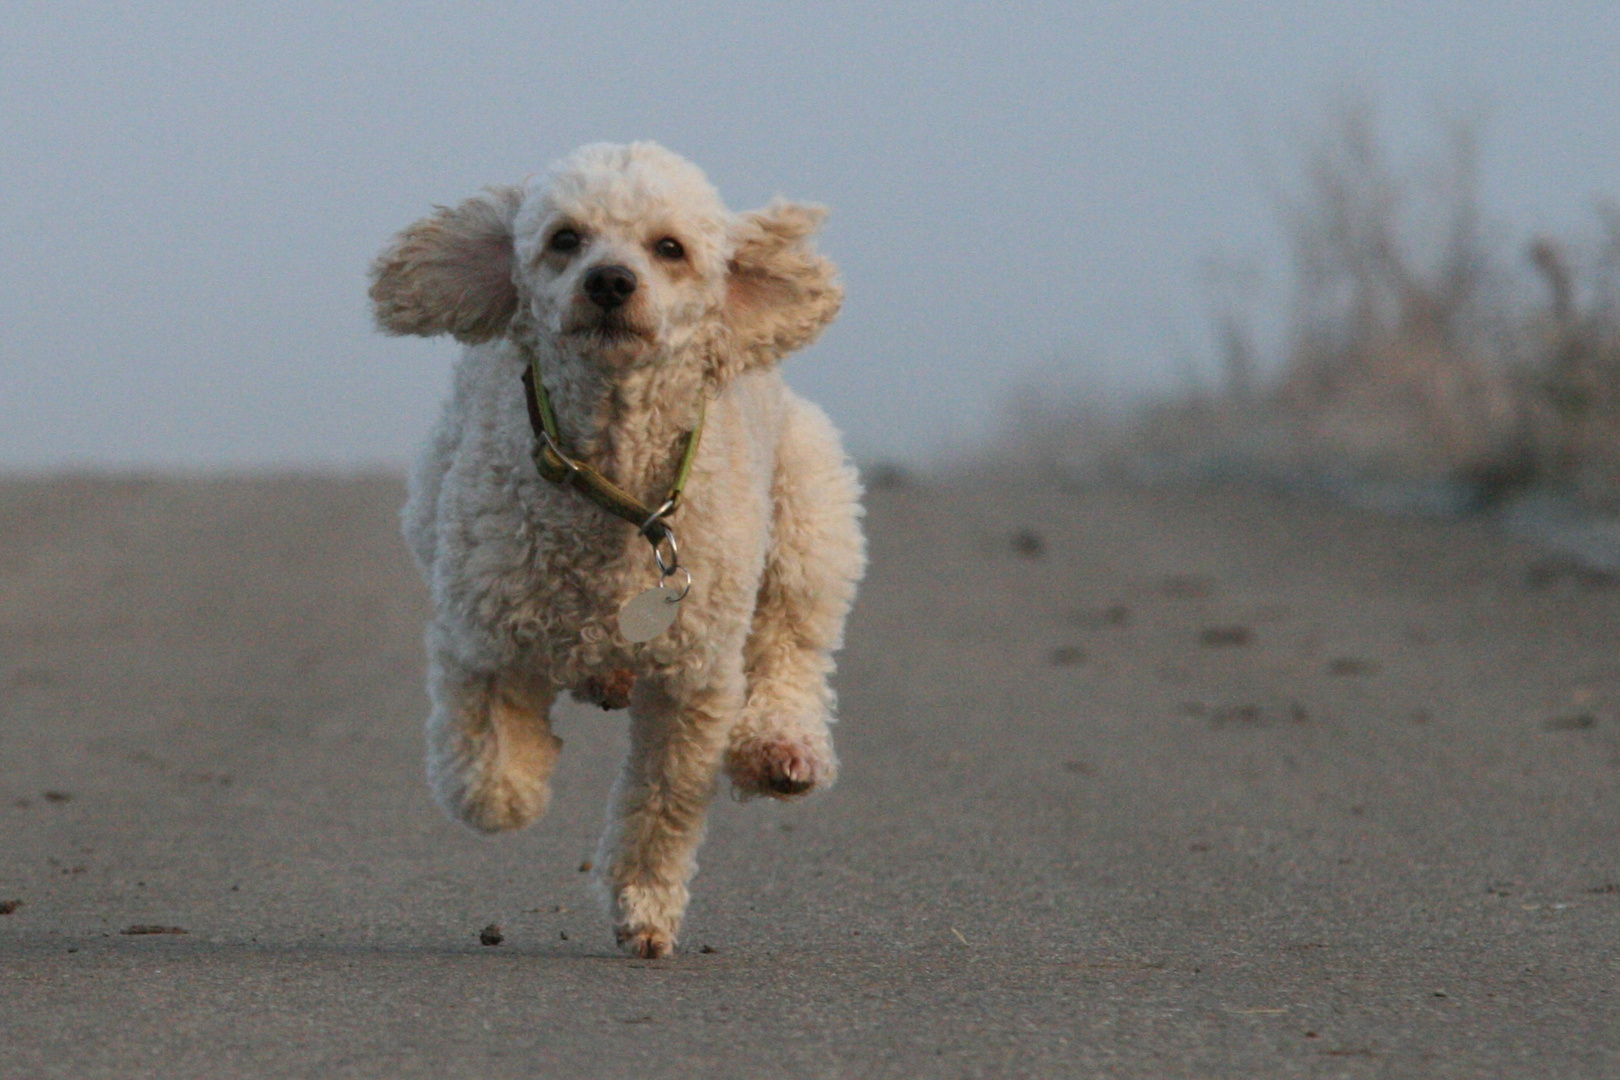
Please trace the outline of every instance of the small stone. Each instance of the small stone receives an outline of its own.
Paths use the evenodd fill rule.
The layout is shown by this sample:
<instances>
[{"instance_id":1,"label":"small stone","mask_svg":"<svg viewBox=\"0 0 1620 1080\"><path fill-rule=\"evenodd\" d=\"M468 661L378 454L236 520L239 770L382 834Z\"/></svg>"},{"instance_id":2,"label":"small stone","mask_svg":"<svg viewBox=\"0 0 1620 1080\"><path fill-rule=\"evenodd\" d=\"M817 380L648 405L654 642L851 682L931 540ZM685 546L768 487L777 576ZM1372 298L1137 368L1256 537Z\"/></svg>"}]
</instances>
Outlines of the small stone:
<instances>
[{"instance_id":1,"label":"small stone","mask_svg":"<svg viewBox=\"0 0 1620 1080\"><path fill-rule=\"evenodd\" d=\"M1049 663L1054 666L1074 666L1084 663L1086 656L1085 652L1080 648L1075 646L1060 646L1050 652L1048 658Z\"/></svg>"},{"instance_id":2,"label":"small stone","mask_svg":"<svg viewBox=\"0 0 1620 1080\"><path fill-rule=\"evenodd\" d=\"M1041 557L1045 550L1045 543L1041 536L1033 530L1023 528L1012 535L1010 542L1013 551L1021 557L1028 559L1036 559Z\"/></svg>"},{"instance_id":3,"label":"small stone","mask_svg":"<svg viewBox=\"0 0 1620 1080\"><path fill-rule=\"evenodd\" d=\"M1200 634L1200 644L1206 647L1225 647L1244 646L1251 643L1253 635L1249 627L1238 625L1207 627Z\"/></svg>"},{"instance_id":4,"label":"small stone","mask_svg":"<svg viewBox=\"0 0 1620 1080\"><path fill-rule=\"evenodd\" d=\"M498 946L505 940L499 924L491 923L480 931L479 936L480 944L484 946Z\"/></svg>"},{"instance_id":5,"label":"small stone","mask_svg":"<svg viewBox=\"0 0 1620 1080\"><path fill-rule=\"evenodd\" d=\"M1161 586L1161 591L1164 596L1176 599L1199 599L1207 597L1213 592L1214 584L1210 579L1193 575L1173 575L1164 579Z\"/></svg>"},{"instance_id":6,"label":"small stone","mask_svg":"<svg viewBox=\"0 0 1620 1080\"><path fill-rule=\"evenodd\" d=\"M1258 704L1239 704L1220 708L1211 716L1211 722L1217 726L1233 723L1248 725L1258 725L1264 723L1264 712Z\"/></svg>"},{"instance_id":7,"label":"small stone","mask_svg":"<svg viewBox=\"0 0 1620 1080\"><path fill-rule=\"evenodd\" d=\"M1597 717L1591 713L1576 713L1550 719L1543 725L1547 731L1572 731L1589 729L1597 725Z\"/></svg>"}]
</instances>

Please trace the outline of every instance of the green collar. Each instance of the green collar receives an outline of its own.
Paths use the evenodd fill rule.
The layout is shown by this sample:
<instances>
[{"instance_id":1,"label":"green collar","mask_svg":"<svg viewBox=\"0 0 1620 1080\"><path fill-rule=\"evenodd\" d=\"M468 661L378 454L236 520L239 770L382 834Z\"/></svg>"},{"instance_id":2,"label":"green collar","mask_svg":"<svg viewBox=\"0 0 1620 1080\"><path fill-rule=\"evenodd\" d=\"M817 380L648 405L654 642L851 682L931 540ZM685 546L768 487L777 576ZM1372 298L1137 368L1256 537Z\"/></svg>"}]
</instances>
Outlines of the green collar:
<instances>
[{"instance_id":1,"label":"green collar","mask_svg":"<svg viewBox=\"0 0 1620 1080\"><path fill-rule=\"evenodd\" d=\"M525 348L528 361L523 375L529 419L535 436L533 458L540 475L554 483L569 484L602 509L631 523L657 549L659 544L672 536L664 520L677 508L695 458L704 423L706 400L700 397L698 420L688 435L675 478L661 505L650 507L622 489L589 464L562 453L558 426L539 371L537 353Z\"/></svg>"}]
</instances>

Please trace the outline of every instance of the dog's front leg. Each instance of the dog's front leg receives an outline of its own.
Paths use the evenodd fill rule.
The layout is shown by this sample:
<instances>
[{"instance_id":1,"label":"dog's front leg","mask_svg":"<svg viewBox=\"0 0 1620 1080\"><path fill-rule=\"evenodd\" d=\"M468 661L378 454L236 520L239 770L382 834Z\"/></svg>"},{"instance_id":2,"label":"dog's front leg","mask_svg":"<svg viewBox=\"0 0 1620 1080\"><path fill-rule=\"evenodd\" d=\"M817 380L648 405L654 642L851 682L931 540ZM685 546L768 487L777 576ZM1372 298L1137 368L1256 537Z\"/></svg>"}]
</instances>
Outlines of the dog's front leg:
<instances>
[{"instance_id":1,"label":"dog's front leg","mask_svg":"<svg viewBox=\"0 0 1620 1080\"><path fill-rule=\"evenodd\" d=\"M427 723L427 773L433 796L449 814L482 831L493 832L521 828L543 814L550 799L549 779L560 753L561 743L550 731L549 710L556 693L547 681L517 669L484 670L457 659L437 627L429 637L429 687L433 707Z\"/></svg>"},{"instance_id":2,"label":"dog's front leg","mask_svg":"<svg viewBox=\"0 0 1620 1080\"><path fill-rule=\"evenodd\" d=\"M866 560L860 527L859 484L853 467L847 463L835 431L820 410L794 399L784 419L775 482L772 538L745 654L748 688L747 705L731 734L726 768L738 793L745 797L761 794L786 799L832 783L838 770L829 729L835 699L827 679L834 668L833 653L842 643L844 623Z\"/></svg>"},{"instance_id":3,"label":"dog's front leg","mask_svg":"<svg viewBox=\"0 0 1620 1080\"><path fill-rule=\"evenodd\" d=\"M673 950L688 900L688 882L696 869L695 853L703 838L704 824L729 729L743 700L743 677L739 663L713 685L673 695L659 678L644 678L638 685L631 704L631 743L629 756L616 785L598 862L612 904L617 940L631 954L649 958L666 956Z\"/></svg>"}]
</instances>

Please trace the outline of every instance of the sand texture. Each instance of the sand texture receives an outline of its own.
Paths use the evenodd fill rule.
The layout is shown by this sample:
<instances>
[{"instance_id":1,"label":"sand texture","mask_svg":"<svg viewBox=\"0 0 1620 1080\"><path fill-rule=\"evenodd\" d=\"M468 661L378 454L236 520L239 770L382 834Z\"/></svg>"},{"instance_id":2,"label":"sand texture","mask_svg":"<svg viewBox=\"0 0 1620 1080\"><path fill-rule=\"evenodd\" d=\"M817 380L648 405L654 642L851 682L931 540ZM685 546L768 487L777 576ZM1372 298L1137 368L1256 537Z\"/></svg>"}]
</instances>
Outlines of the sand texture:
<instances>
[{"instance_id":1,"label":"sand texture","mask_svg":"<svg viewBox=\"0 0 1620 1080\"><path fill-rule=\"evenodd\" d=\"M402 489L394 479L45 480L0 482L0 838L0 920L0 1077L1236 1077L1620 1076L1620 595L1616 581L1469 524L1394 519L1241 493L1082 489L966 478L885 485L869 495L872 563L841 664L840 784L798 805L718 800L680 954L652 964L620 957L579 865L593 850L625 734L623 716L567 706L552 815L528 832L489 840L448 822L430 802L421 774L423 588L396 532Z\"/></svg>"}]
</instances>

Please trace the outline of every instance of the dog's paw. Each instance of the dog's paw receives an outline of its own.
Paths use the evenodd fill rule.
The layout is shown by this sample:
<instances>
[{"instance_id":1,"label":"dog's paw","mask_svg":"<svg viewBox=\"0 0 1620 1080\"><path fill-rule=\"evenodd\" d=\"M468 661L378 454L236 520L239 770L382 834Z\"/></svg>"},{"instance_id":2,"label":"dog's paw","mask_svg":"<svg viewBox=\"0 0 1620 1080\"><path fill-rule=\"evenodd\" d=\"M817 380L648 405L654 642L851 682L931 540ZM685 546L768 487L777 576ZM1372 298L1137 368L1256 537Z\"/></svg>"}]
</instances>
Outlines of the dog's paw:
<instances>
[{"instance_id":1,"label":"dog's paw","mask_svg":"<svg viewBox=\"0 0 1620 1080\"><path fill-rule=\"evenodd\" d=\"M479 709L477 700L462 709L436 708L427 723L426 773L435 801L453 817L482 832L499 832L522 828L545 813L551 796L549 780L561 750L562 740L551 734L539 717L498 700Z\"/></svg>"},{"instance_id":2,"label":"dog's paw","mask_svg":"<svg viewBox=\"0 0 1620 1080\"><path fill-rule=\"evenodd\" d=\"M523 743L511 742L504 758L495 752L493 741L463 742L430 739L426 764L430 789L437 802L451 816L481 832L492 833L521 829L545 814L552 793L548 781L562 741L546 733Z\"/></svg>"},{"instance_id":3,"label":"dog's paw","mask_svg":"<svg viewBox=\"0 0 1620 1080\"><path fill-rule=\"evenodd\" d=\"M434 792L443 808L452 816L479 831L489 833L504 832L522 828L532 823L544 814L550 801L550 785L542 780L503 778L471 787L453 783L434 785Z\"/></svg>"},{"instance_id":4,"label":"dog's paw","mask_svg":"<svg viewBox=\"0 0 1620 1080\"><path fill-rule=\"evenodd\" d=\"M803 741L780 735L771 735L755 738L745 738L731 748L726 761L726 770L737 793L744 798L765 795L780 799L787 799L807 794L816 787L830 785L835 775L835 766L829 754L820 752Z\"/></svg>"},{"instance_id":5,"label":"dog's paw","mask_svg":"<svg viewBox=\"0 0 1620 1080\"><path fill-rule=\"evenodd\" d=\"M610 890L615 938L620 948L630 955L643 959L659 959L673 954L689 895L685 885L672 882L652 883L644 882L611 886ZM611 879L615 873L611 865L605 876Z\"/></svg>"},{"instance_id":6,"label":"dog's paw","mask_svg":"<svg viewBox=\"0 0 1620 1080\"><path fill-rule=\"evenodd\" d=\"M616 939L620 948L630 955L642 959L659 959L670 956L674 952L675 940L673 935L665 931L649 927L633 927L621 925L615 928Z\"/></svg>"}]
</instances>

